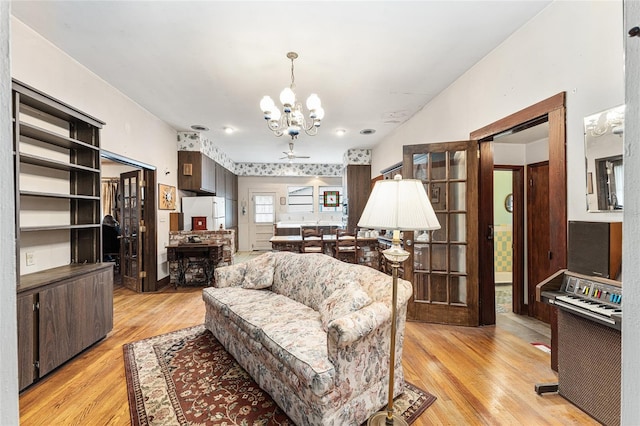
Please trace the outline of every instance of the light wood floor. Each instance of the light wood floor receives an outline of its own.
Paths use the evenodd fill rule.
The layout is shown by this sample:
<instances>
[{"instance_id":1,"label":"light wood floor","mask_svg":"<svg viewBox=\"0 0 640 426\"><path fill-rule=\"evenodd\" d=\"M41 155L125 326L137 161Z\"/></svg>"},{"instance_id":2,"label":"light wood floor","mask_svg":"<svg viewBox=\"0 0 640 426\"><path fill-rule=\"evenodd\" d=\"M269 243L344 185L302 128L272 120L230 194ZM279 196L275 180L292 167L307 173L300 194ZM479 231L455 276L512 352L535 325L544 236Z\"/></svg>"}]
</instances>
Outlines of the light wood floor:
<instances>
[{"instance_id":1,"label":"light wood floor","mask_svg":"<svg viewBox=\"0 0 640 426\"><path fill-rule=\"evenodd\" d=\"M539 425L598 424L559 395L537 396L534 391L534 383L554 381L556 376L549 366L549 356L508 331L498 327L467 328L415 323L407 323L403 358L406 379L436 395L438 399L413 425ZM107 338L87 350L20 395L21 425L126 425L130 423L124 368L122 344L186 327L203 323L204 311L200 288L183 288L150 294L138 294L119 286L114 293L114 328Z\"/></svg>"}]
</instances>

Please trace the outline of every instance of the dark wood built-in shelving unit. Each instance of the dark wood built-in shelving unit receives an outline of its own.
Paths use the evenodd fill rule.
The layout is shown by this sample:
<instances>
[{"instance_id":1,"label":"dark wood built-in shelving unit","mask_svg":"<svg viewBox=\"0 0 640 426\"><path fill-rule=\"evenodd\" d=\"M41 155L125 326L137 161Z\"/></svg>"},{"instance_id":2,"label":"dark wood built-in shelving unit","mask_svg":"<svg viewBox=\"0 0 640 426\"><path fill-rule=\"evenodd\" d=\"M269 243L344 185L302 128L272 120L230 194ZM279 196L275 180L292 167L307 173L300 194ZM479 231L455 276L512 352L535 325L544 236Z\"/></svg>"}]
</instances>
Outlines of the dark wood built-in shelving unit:
<instances>
[{"instance_id":1,"label":"dark wood built-in shelving unit","mask_svg":"<svg viewBox=\"0 0 640 426\"><path fill-rule=\"evenodd\" d=\"M105 123L14 79L12 89L16 221L17 297L19 368L19 386L22 390L108 334L113 326L113 266L109 263L102 263L101 242L100 154L99 131ZM62 246L69 246L68 258L59 254ZM48 251L41 251L40 244L53 245ZM47 253L57 253L53 260ZM35 236L39 241L37 247L33 242ZM23 242L29 236L30 243Z\"/></svg>"}]
</instances>

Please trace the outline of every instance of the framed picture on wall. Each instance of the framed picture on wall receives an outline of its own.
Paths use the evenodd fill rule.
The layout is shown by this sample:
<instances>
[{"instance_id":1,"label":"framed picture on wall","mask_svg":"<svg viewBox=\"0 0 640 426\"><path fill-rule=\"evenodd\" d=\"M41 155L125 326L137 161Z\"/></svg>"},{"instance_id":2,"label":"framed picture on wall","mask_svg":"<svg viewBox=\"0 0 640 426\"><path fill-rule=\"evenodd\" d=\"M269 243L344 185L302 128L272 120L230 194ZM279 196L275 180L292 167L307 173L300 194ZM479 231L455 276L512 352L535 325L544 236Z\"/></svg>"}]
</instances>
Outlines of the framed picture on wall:
<instances>
[{"instance_id":1,"label":"framed picture on wall","mask_svg":"<svg viewBox=\"0 0 640 426\"><path fill-rule=\"evenodd\" d=\"M326 207L338 207L339 205L339 192L337 191L325 191L323 194L323 206Z\"/></svg>"},{"instance_id":2,"label":"framed picture on wall","mask_svg":"<svg viewBox=\"0 0 640 426\"><path fill-rule=\"evenodd\" d=\"M174 186L159 184L158 187L159 187L158 208L161 210L175 210L176 200L176 189Z\"/></svg>"}]
</instances>

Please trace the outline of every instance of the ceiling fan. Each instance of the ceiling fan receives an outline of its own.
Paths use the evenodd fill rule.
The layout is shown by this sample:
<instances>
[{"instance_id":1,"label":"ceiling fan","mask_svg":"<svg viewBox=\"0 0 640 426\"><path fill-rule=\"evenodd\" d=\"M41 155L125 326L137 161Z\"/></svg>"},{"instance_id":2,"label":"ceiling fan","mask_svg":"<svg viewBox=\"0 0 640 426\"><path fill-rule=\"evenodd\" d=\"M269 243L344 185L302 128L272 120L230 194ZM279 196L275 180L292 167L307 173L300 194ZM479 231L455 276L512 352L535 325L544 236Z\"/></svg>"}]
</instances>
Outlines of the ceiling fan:
<instances>
[{"instance_id":1,"label":"ceiling fan","mask_svg":"<svg viewBox=\"0 0 640 426\"><path fill-rule=\"evenodd\" d=\"M291 141L289 144L289 152L282 152L286 155L285 156L280 158L281 159L287 159L291 161L295 159L310 158L309 156L300 156L295 154L293 150L293 144Z\"/></svg>"}]
</instances>

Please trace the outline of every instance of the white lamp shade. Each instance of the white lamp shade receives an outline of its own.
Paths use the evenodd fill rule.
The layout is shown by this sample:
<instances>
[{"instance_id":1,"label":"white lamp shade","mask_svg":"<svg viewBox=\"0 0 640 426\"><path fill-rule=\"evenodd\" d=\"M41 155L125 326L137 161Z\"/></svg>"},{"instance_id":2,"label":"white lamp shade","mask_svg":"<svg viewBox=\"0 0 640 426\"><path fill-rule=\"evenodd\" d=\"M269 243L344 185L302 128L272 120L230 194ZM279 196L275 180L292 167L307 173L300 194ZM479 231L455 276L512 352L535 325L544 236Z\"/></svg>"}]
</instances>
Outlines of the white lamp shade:
<instances>
[{"instance_id":1,"label":"white lamp shade","mask_svg":"<svg viewBox=\"0 0 640 426\"><path fill-rule=\"evenodd\" d=\"M377 181L372 191L357 226L366 228L405 231L419 230L431 230L440 229L440 225L429 200L422 182L414 179L402 179L399 174L392 180L385 180Z\"/></svg>"},{"instance_id":2,"label":"white lamp shade","mask_svg":"<svg viewBox=\"0 0 640 426\"><path fill-rule=\"evenodd\" d=\"M314 117L318 120L322 120L324 117L325 113L324 109L320 106L317 108L316 108L315 112L316 117Z\"/></svg>"},{"instance_id":3,"label":"white lamp shade","mask_svg":"<svg viewBox=\"0 0 640 426\"><path fill-rule=\"evenodd\" d=\"M291 88L284 88L280 95L280 100L283 105L287 105L291 106L295 104L295 94Z\"/></svg>"},{"instance_id":4,"label":"white lamp shade","mask_svg":"<svg viewBox=\"0 0 640 426\"><path fill-rule=\"evenodd\" d=\"M321 106L321 101L317 94L313 93L307 98L306 105L309 110L315 110Z\"/></svg>"},{"instance_id":5,"label":"white lamp shade","mask_svg":"<svg viewBox=\"0 0 640 426\"><path fill-rule=\"evenodd\" d=\"M280 120L281 114L280 110L274 105L273 109L271 111L271 119L272 121L276 121Z\"/></svg>"},{"instance_id":6,"label":"white lamp shade","mask_svg":"<svg viewBox=\"0 0 640 426\"><path fill-rule=\"evenodd\" d=\"M271 96L265 96L261 99L260 103L260 107L262 112L264 113L269 112L273 112L273 107L275 106L274 101L269 97Z\"/></svg>"}]
</instances>

